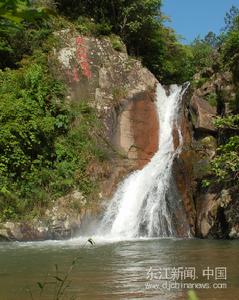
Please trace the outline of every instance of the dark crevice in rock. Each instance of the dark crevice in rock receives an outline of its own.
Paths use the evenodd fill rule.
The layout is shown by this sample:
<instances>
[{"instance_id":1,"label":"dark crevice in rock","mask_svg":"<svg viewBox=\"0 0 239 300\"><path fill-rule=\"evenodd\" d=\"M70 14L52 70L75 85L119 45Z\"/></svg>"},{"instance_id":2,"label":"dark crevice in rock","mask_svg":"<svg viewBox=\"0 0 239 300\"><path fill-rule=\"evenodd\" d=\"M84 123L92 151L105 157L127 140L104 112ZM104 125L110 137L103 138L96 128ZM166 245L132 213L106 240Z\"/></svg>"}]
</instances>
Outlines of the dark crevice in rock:
<instances>
[{"instance_id":1,"label":"dark crevice in rock","mask_svg":"<svg viewBox=\"0 0 239 300\"><path fill-rule=\"evenodd\" d=\"M216 221L210 232L209 236L208 237L220 239L228 239L229 237L229 225L226 219L224 208L220 207L219 207L217 212Z\"/></svg>"}]
</instances>

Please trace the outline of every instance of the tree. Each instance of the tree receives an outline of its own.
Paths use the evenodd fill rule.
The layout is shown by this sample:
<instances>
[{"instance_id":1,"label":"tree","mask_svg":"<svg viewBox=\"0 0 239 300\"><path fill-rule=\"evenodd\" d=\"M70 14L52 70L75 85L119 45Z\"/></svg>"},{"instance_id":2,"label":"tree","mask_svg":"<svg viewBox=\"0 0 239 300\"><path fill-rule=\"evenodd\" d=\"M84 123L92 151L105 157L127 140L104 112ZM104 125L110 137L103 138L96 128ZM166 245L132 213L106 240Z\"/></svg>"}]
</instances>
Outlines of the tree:
<instances>
[{"instance_id":1,"label":"tree","mask_svg":"<svg viewBox=\"0 0 239 300\"><path fill-rule=\"evenodd\" d=\"M205 42L205 43L209 45L213 48L215 49L217 48L219 43L219 39L217 35L211 31L205 36L204 40Z\"/></svg>"},{"instance_id":2,"label":"tree","mask_svg":"<svg viewBox=\"0 0 239 300\"><path fill-rule=\"evenodd\" d=\"M199 37L195 39L191 45L192 49L194 63L195 67L195 71L198 72L202 70L204 68L209 67L212 65L213 59L214 50L210 43L204 39L200 39Z\"/></svg>"},{"instance_id":3,"label":"tree","mask_svg":"<svg viewBox=\"0 0 239 300\"><path fill-rule=\"evenodd\" d=\"M12 68L17 68L17 64L21 59L25 55L30 55L34 46L34 40L37 41L37 45L41 44L40 43L40 39L44 37L38 34L39 32L44 33L44 27L47 28L47 23L49 15L51 12L43 7L39 8L33 7L29 1L25 0L3 0L0 4L0 54L1 58L0 65L0 69L3 69L7 67ZM35 38L35 34L39 36Z\"/></svg>"},{"instance_id":4,"label":"tree","mask_svg":"<svg viewBox=\"0 0 239 300\"><path fill-rule=\"evenodd\" d=\"M227 31L226 32L234 30L236 25L236 19L239 15L239 10L236 6L232 6L230 10L226 14L225 19L224 17L225 27L224 26L223 31Z\"/></svg>"},{"instance_id":5,"label":"tree","mask_svg":"<svg viewBox=\"0 0 239 300\"><path fill-rule=\"evenodd\" d=\"M214 122L216 127L220 129L220 134L224 137L225 143L219 146L217 150L217 154L211 162L211 169L216 178L217 181L227 187L237 185L239 184L239 134L238 136L239 130L239 115L229 115L231 116L217 118Z\"/></svg>"},{"instance_id":6,"label":"tree","mask_svg":"<svg viewBox=\"0 0 239 300\"><path fill-rule=\"evenodd\" d=\"M161 12L161 0L99 0L84 0L76 1L58 0L57 3L58 10L65 15L76 20L80 17L84 16L94 20L94 22L108 25L113 33L119 35L126 45L128 50L129 54L140 57L144 65L148 67L161 81L169 83L181 82L185 80L189 80L192 75L192 70L188 63L191 62L191 54L189 49L187 49L178 42L177 37L174 31L164 26L163 22L165 18Z\"/></svg>"}]
</instances>

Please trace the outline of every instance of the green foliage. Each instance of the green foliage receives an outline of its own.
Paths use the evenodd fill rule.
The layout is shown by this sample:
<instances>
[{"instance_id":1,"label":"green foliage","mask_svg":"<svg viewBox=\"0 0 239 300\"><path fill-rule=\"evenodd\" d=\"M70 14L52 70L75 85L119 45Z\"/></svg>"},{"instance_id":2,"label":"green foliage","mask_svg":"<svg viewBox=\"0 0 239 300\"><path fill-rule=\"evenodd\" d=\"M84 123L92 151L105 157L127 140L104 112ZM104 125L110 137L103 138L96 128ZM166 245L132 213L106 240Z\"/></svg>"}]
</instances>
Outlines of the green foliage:
<instances>
[{"instance_id":1,"label":"green foliage","mask_svg":"<svg viewBox=\"0 0 239 300\"><path fill-rule=\"evenodd\" d=\"M214 52L214 50L213 48L208 41L197 38L198 39L195 39L191 46L192 47L193 61L195 72L198 72L202 70L207 67L211 67L212 66L212 62L214 62L213 56Z\"/></svg>"},{"instance_id":2,"label":"green foliage","mask_svg":"<svg viewBox=\"0 0 239 300\"><path fill-rule=\"evenodd\" d=\"M209 44L212 48L216 49L218 46L220 42L220 40L218 36L214 33L211 31L205 36L204 41L208 46Z\"/></svg>"},{"instance_id":3,"label":"green foliage","mask_svg":"<svg viewBox=\"0 0 239 300\"><path fill-rule=\"evenodd\" d=\"M0 7L0 27L3 27L9 25L17 27L24 28L28 22L28 24L42 26L42 21L48 18L50 14L54 14L53 10L48 8L44 5L40 6L35 6L31 4L35 1L25 0L1 0ZM47 1L44 2L47 4Z\"/></svg>"},{"instance_id":4,"label":"green foliage","mask_svg":"<svg viewBox=\"0 0 239 300\"><path fill-rule=\"evenodd\" d=\"M192 84L195 88L199 88L203 86L203 84L207 82L208 78L206 78L202 76L200 78L195 80L195 78L192 82Z\"/></svg>"},{"instance_id":5,"label":"green foliage","mask_svg":"<svg viewBox=\"0 0 239 300\"><path fill-rule=\"evenodd\" d=\"M124 46L123 43L119 37L119 36L112 34L111 36L110 34L110 39L113 49L115 49L116 51L120 51L119 52L124 50Z\"/></svg>"},{"instance_id":6,"label":"green foliage","mask_svg":"<svg viewBox=\"0 0 239 300\"><path fill-rule=\"evenodd\" d=\"M231 71L233 76L233 82L235 86L236 93L235 100L232 107L235 113L239 113L239 8L233 7L227 15L226 28L227 31L224 33L223 42L221 49L221 58L224 69Z\"/></svg>"},{"instance_id":7,"label":"green foliage","mask_svg":"<svg viewBox=\"0 0 239 300\"><path fill-rule=\"evenodd\" d=\"M28 13L27 14L29 7L29 1L25 0L2 0L0 4L0 19L5 21L6 22L11 22L16 25L20 25L24 18ZM1 21L1 26L3 26L3 24Z\"/></svg>"},{"instance_id":8,"label":"green foliage","mask_svg":"<svg viewBox=\"0 0 239 300\"><path fill-rule=\"evenodd\" d=\"M229 68L233 75L234 82L237 88L237 95L239 92L239 41L239 17L238 15L234 21L234 25L227 35L224 40L224 43L222 49L222 59L225 66ZM237 109L238 111L239 109L239 103Z\"/></svg>"},{"instance_id":9,"label":"green foliage","mask_svg":"<svg viewBox=\"0 0 239 300\"><path fill-rule=\"evenodd\" d=\"M3 69L7 67L12 68L17 68L19 62L24 55L31 55L35 49L41 47L51 31L50 24L50 16L52 15L52 11L44 7L35 7L31 5L29 1L23 0L11 1L13 0L3 0L0 5L0 55L1 57L0 68Z\"/></svg>"},{"instance_id":10,"label":"green foliage","mask_svg":"<svg viewBox=\"0 0 239 300\"><path fill-rule=\"evenodd\" d=\"M53 143L54 137L60 134L65 129L56 127L56 121L60 114L65 114L64 106L59 107L63 93L62 85L54 81L42 64L29 62L28 64L16 71L7 70L0 73L0 91L1 95L0 110L0 169L1 207L7 204L6 199L11 198L12 202L12 210L16 206L18 198L25 198L31 194L37 194L36 182L41 179L37 176L36 178L37 171L45 167L51 166L51 155L50 151L53 147ZM38 182L38 188L42 184Z\"/></svg>"},{"instance_id":11,"label":"green foliage","mask_svg":"<svg viewBox=\"0 0 239 300\"><path fill-rule=\"evenodd\" d=\"M47 57L37 52L36 57L26 60L23 66L17 70L7 70L0 73L0 91L1 95L0 110L0 219L7 219L30 211L35 207L45 206L49 200L64 194L74 188L78 188L87 195L95 189L95 185L86 174L87 166L92 159L102 159L102 153L98 149L94 132L99 128L94 111L85 103L81 102L73 107L64 105L64 87L61 82L55 80L49 72L47 65ZM77 121L77 126L72 125Z\"/></svg>"},{"instance_id":12,"label":"green foliage","mask_svg":"<svg viewBox=\"0 0 239 300\"><path fill-rule=\"evenodd\" d=\"M230 31L234 30L237 25L236 22L236 20L239 15L239 10L236 6L232 6L229 11L228 13L227 11L225 18L224 17L225 25L224 31Z\"/></svg>"},{"instance_id":13,"label":"green foliage","mask_svg":"<svg viewBox=\"0 0 239 300\"><path fill-rule=\"evenodd\" d=\"M218 182L219 182L227 186L234 185L238 185L239 183L239 136L234 136L236 137L231 137L228 142L224 145L221 145L218 149L217 155L213 160L211 164L212 170L215 175L217 178Z\"/></svg>"},{"instance_id":14,"label":"green foliage","mask_svg":"<svg viewBox=\"0 0 239 300\"><path fill-rule=\"evenodd\" d=\"M217 105L217 97L216 93L213 92L209 94L205 97L208 102L211 106L216 107Z\"/></svg>"},{"instance_id":15,"label":"green foliage","mask_svg":"<svg viewBox=\"0 0 239 300\"><path fill-rule=\"evenodd\" d=\"M214 120L214 124L217 128L224 129L234 129L239 130L239 114L235 115L230 115L226 117L223 118L219 117Z\"/></svg>"},{"instance_id":16,"label":"green foliage","mask_svg":"<svg viewBox=\"0 0 239 300\"><path fill-rule=\"evenodd\" d=\"M103 0L99 2L94 0L88 1L84 0L76 1L59 0L57 3L58 10L63 14L75 20L77 28L83 33L93 33L94 35L105 34L109 35L113 33L113 36L118 35L126 45L129 54L140 58L144 65L148 67L163 83L181 83L190 79L194 73L192 61L193 56L189 47L180 44L174 31L164 26L163 23L165 19L161 12L161 0L134 0L130 1L122 0L117 0L109 1ZM116 50L120 51L122 47L120 42L114 38L112 41L113 46Z\"/></svg>"},{"instance_id":17,"label":"green foliage","mask_svg":"<svg viewBox=\"0 0 239 300\"><path fill-rule=\"evenodd\" d=\"M216 155L210 164L210 169L212 176L211 182L215 181L226 187L234 186L239 184L239 113L238 115L239 109L239 65L239 10L235 7L233 7L226 15L225 22L226 26L222 35L219 39L221 40L219 52L221 62L220 67L222 71L227 70L231 71L233 76L233 82L236 92L235 100L231 106L233 109L233 114L222 117L219 117L214 120L214 125L220 130L218 131L220 144L217 150ZM216 94L217 110L219 114L224 115L225 113L225 97L220 89L216 88ZM212 94L208 100L210 101L214 100L214 95ZM208 180L203 182L204 188L208 184Z\"/></svg>"},{"instance_id":18,"label":"green foliage","mask_svg":"<svg viewBox=\"0 0 239 300\"><path fill-rule=\"evenodd\" d=\"M94 36L109 35L111 34L111 26L107 23L96 23L91 19L87 17L81 16L79 16L77 20L74 22L75 26L76 29L82 34L87 35L89 34Z\"/></svg>"},{"instance_id":19,"label":"green foliage","mask_svg":"<svg viewBox=\"0 0 239 300\"><path fill-rule=\"evenodd\" d=\"M221 130L223 130L222 134L225 135L225 130L229 130L232 131L233 136L229 137L224 144L220 145L217 150L217 154L215 158L211 161L211 169L213 173L216 177L217 181L224 185L228 186L233 185L239 184L239 135L236 133L239 132L239 115L233 115L227 117L221 118L217 118L214 122L215 126L216 126Z\"/></svg>"},{"instance_id":20,"label":"green foliage","mask_svg":"<svg viewBox=\"0 0 239 300\"><path fill-rule=\"evenodd\" d=\"M165 49L165 56L162 60L162 67L159 66L158 71L161 74L158 77L168 84L176 82L179 84L181 84L191 79L194 74L194 70L192 62L193 62L193 54L190 47L179 44L172 35L165 38L165 41L167 41L168 45Z\"/></svg>"},{"instance_id":21,"label":"green foliage","mask_svg":"<svg viewBox=\"0 0 239 300\"><path fill-rule=\"evenodd\" d=\"M203 179L201 183L201 186L204 188L208 188L209 187L211 183L210 180L204 179Z\"/></svg>"},{"instance_id":22,"label":"green foliage","mask_svg":"<svg viewBox=\"0 0 239 300\"><path fill-rule=\"evenodd\" d=\"M188 293L188 300L199 300L195 291L193 290L189 290Z\"/></svg>"}]
</instances>

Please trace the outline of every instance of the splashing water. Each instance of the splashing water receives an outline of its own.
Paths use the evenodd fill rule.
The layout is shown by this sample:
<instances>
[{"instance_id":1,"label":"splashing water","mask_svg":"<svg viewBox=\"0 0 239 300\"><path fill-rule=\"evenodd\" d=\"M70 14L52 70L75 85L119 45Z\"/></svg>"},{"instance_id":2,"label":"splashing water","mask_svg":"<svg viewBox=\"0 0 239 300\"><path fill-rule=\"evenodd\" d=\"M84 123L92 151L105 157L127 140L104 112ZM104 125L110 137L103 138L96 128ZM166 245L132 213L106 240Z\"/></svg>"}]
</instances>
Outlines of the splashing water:
<instances>
[{"instance_id":1,"label":"splashing water","mask_svg":"<svg viewBox=\"0 0 239 300\"><path fill-rule=\"evenodd\" d=\"M171 85L168 96L160 83L157 87L157 101L156 103L160 125L159 136L159 149L149 163L143 169L133 173L121 183L107 209L100 224L97 234L114 238L119 237L123 238L146 237L163 237L178 236L177 229L178 223L182 222L187 223L186 218L181 201L179 198L172 174L172 167L174 158L180 153L182 144L182 135L177 121L182 97L188 86L182 87L183 86ZM173 138L173 130L178 131L179 141L179 145L175 150ZM180 214L180 219L176 216Z\"/></svg>"}]
</instances>

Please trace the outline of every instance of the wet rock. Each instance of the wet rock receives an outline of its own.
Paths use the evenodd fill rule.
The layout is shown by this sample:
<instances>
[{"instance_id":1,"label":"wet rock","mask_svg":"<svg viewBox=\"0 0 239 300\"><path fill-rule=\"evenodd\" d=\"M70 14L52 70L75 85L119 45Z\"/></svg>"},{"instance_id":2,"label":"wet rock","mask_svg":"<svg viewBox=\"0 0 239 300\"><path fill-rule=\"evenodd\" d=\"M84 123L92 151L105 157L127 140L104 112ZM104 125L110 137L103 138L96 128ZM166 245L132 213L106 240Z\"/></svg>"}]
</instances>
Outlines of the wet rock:
<instances>
[{"instance_id":1,"label":"wet rock","mask_svg":"<svg viewBox=\"0 0 239 300\"><path fill-rule=\"evenodd\" d=\"M189 106L190 94L186 94L184 97L180 120L179 121L179 125L181 129L183 144L181 151L174 161L173 166L173 173L176 184L178 190L179 196L182 200L183 206L186 213L188 223L190 227L192 235L196 235L195 234L196 212L193 197L193 191L194 187L193 182L194 182L193 173L193 165L195 157L195 152L192 146L192 137L193 139L192 130L192 126L189 120ZM173 132L173 136L174 144L175 148L179 146L180 138L176 129L175 128Z\"/></svg>"},{"instance_id":2,"label":"wet rock","mask_svg":"<svg viewBox=\"0 0 239 300\"><path fill-rule=\"evenodd\" d=\"M158 149L159 130L158 121L157 111L154 102L154 97L146 92L142 92L142 93L135 95L132 99L128 101L120 114L118 118L119 119L118 124L116 129L115 142L116 147L127 156L128 159L133 160L138 168L142 168L151 159L154 154Z\"/></svg>"},{"instance_id":3,"label":"wet rock","mask_svg":"<svg viewBox=\"0 0 239 300\"><path fill-rule=\"evenodd\" d=\"M45 212L45 215L30 221L16 222L8 222L0 224L0 240L7 240L11 241L15 240L20 241L41 240L52 239L65 239L70 238L76 235L79 230L80 225L83 217L87 210L85 209L86 205L86 200L82 193L76 190L66 196L60 198L54 202L54 205Z\"/></svg>"},{"instance_id":4,"label":"wet rock","mask_svg":"<svg viewBox=\"0 0 239 300\"><path fill-rule=\"evenodd\" d=\"M0 229L0 241L11 241L11 237L10 236L9 231L8 229L3 227L3 228Z\"/></svg>"},{"instance_id":5,"label":"wet rock","mask_svg":"<svg viewBox=\"0 0 239 300\"><path fill-rule=\"evenodd\" d=\"M239 224L238 224L234 226L233 226L230 231L229 236L231 239L239 239Z\"/></svg>"},{"instance_id":6,"label":"wet rock","mask_svg":"<svg viewBox=\"0 0 239 300\"><path fill-rule=\"evenodd\" d=\"M204 238L210 237L211 238L238 238L239 220L238 214L239 212L238 198L238 194L234 194L236 190L227 190L223 189L220 193L206 193L201 195L197 200L197 231L198 235Z\"/></svg>"},{"instance_id":7,"label":"wet rock","mask_svg":"<svg viewBox=\"0 0 239 300\"><path fill-rule=\"evenodd\" d=\"M217 195L212 193L206 193L206 194L197 199L197 204L196 208L197 212L197 234L202 237L204 238L208 236L211 228L212 228L215 223L216 216L217 214L217 210L219 206L218 202L216 201Z\"/></svg>"}]
</instances>

